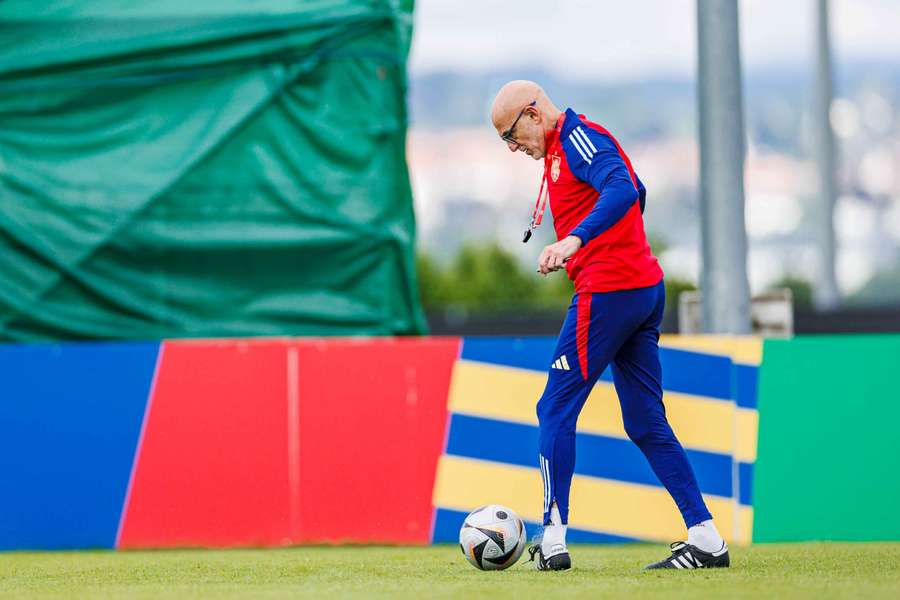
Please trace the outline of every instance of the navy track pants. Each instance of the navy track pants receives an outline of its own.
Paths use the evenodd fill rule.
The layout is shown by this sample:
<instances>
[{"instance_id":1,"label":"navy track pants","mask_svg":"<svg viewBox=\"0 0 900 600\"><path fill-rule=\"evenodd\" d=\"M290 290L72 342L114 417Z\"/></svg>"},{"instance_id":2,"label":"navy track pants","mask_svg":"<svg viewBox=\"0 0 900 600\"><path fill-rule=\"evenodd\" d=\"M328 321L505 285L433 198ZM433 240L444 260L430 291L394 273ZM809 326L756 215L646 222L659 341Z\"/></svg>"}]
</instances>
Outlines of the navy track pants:
<instances>
[{"instance_id":1,"label":"navy track pants","mask_svg":"<svg viewBox=\"0 0 900 600\"><path fill-rule=\"evenodd\" d=\"M703 500L697 481L686 454L667 421L662 398L662 371L659 359L659 329L665 305L664 283L650 287L603 293L582 293L574 296L560 334L544 392L536 407L540 426L539 461L544 482L544 524L550 524L550 508L556 502L563 524L568 524L570 488L575 466L575 436L577 419L591 390L607 366L611 366L615 388L620 402L625 429L628 436L643 452L655 474L671 495L689 527L711 518Z\"/></svg>"}]
</instances>

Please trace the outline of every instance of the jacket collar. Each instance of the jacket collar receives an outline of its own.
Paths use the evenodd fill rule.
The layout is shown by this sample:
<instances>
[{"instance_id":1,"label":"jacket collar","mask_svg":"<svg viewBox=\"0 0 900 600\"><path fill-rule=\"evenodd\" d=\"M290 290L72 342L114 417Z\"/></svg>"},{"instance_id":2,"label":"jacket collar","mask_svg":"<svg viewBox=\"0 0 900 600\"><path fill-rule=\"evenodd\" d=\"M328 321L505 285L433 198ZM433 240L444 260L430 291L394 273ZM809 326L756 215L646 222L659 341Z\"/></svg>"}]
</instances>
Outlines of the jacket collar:
<instances>
[{"instance_id":1,"label":"jacket collar","mask_svg":"<svg viewBox=\"0 0 900 600\"><path fill-rule=\"evenodd\" d=\"M545 134L545 159L550 153L551 149L561 137L561 130L564 126L564 124L567 120L567 113L561 113L554 128Z\"/></svg>"},{"instance_id":2,"label":"jacket collar","mask_svg":"<svg viewBox=\"0 0 900 600\"><path fill-rule=\"evenodd\" d=\"M564 115L564 119L559 130L559 137L563 139L567 138L573 129L582 123L583 115L576 114L571 108L567 108L563 114Z\"/></svg>"}]
</instances>

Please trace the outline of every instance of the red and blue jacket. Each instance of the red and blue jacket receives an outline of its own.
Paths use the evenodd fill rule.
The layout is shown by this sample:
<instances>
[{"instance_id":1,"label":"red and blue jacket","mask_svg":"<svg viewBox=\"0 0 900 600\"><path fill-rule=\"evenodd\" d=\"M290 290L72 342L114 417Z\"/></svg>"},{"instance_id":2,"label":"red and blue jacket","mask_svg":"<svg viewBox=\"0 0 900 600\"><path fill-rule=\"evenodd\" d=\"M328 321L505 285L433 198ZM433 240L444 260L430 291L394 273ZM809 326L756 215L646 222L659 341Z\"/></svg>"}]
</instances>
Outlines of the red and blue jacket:
<instances>
[{"instance_id":1,"label":"red and blue jacket","mask_svg":"<svg viewBox=\"0 0 900 600\"><path fill-rule=\"evenodd\" d=\"M576 292L605 292L653 286L663 279L663 271L652 253L645 234L642 215L645 205L646 189L634 171L628 157L611 134L601 126L568 108L546 138L545 174L550 206L558 239L573 235L582 239L582 246L565 265L568 275L575 285Z\"/></svg>"}]
</instances>

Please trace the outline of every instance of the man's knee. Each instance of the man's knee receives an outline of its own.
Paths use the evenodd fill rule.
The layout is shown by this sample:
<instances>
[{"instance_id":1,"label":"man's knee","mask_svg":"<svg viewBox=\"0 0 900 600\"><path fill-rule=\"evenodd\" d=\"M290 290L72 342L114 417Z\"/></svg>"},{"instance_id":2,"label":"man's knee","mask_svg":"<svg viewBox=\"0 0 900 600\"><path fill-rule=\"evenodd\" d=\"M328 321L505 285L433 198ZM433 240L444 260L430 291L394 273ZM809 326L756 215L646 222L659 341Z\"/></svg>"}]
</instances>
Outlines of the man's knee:
<instances>
[{"instance_id":1,"label":"man's knee","mask_svg":"<svg viewBox=\"0 0 900 600\"><path fill-rule=\"evenodd\" d=\"M560 419L568 410L570 406L573 402L577 402L577 390L573 389L573 386L567 382L558 382L556 385L550 386L546 389L537 404L536 409L538 420L540 424Z\"/></svg>"},{"instance_id":2,"label":"man's knee","mask_svg":"<svg viewBox=\"0 0 900 600\"><path fill-rule=\"evenodd\" d=\"M557 433L564 428L564 414L558 405L555 405L551 402L542 400L538 403L537 410L537 414L539 427L542 432L553 433Z\"/></svg>"},{"instance_id":3,"label":"man's knee","mask_svg":"<svg viewBox=\"0 0 900 600\"><path fill-rule=\"evenodd\" d=\"M563 435L574 434L576 428L578 412L570 403L562 403L547 399L542 398L538 403L537 408L537 414L539 427L542 435L548 435L555 438L556 436Z\"/></svg>"},{"instance_id":4,"label":"man's knee","mask_svg":"<svg viewBox=\"0 0 900 600\"><path fill-rule=\"evenodd\" d=\"M648 437L650 429L649 425L645 422L634 420L626 420L624 421L625 431L629 439L636 444L640 446Z\"/></svg>"},{"instance_id":5,"label":"man's knee","mask_svg":"<svg viewBox=\"0 0 900 600\"><path fill-rule=\"evenodd\" d=\"M655 415L642 419L633 418L625 419L624 423L626 433L630 440L639 446L655 443L667 442L674 438L674 434L671 429L664 415Z\"/></svg>"},{"instance_id":6,"label":"man's knee","mask_svg":"<svg viewBox=\"0 0 900 600\"><path fill-rule=\"evenodd\" d=\"M536 408L536 412L538 420L540 426L542 426L547 422L550 412L550 401L545 393L540 399L537 404Z\"/></svg>"}]
</instances>

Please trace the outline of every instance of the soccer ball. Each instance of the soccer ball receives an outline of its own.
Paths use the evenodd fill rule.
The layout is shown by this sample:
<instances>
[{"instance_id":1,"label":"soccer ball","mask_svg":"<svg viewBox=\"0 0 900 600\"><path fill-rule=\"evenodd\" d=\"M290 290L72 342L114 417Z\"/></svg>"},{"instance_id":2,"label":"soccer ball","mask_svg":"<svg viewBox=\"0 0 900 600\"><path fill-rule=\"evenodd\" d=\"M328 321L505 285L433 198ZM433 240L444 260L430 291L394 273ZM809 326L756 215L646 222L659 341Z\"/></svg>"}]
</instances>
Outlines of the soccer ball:
<instances>
[{"instance_id":1,"label":"soccer ball","mask_svg":"<svg viewBox=\"0 0 900 600\"><path fill-rule=\"evenodd\" d=\"M503 570L513 565L520 557L524 550L527 536L524 522L511 509L495 504L480 507L471 512L466 518L459 534L460 547L465 557L472 565L481 570Z\"/></svg>"}]
</instances>

